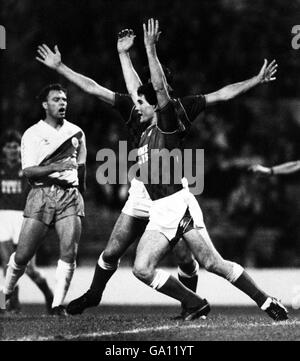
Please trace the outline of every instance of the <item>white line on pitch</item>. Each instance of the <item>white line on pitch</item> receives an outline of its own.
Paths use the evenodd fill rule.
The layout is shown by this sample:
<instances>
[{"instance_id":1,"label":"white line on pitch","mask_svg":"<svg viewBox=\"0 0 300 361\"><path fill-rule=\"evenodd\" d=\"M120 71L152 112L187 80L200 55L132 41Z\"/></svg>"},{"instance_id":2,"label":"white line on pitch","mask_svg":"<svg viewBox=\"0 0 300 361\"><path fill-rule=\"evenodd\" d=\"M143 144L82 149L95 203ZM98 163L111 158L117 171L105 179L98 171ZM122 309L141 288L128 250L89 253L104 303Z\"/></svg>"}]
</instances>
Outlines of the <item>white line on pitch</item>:
<instances>
[{"instance_id":1,"label":"white line on pitch","mask_svg":"<svg viewBox=\"0 0 300 361\"><path fill-rule=\"evenodd\" d=\"M88 333L84 334L68 335L63 336L61 335L44 337L42 336L37 336L33 335L27 336L13 341L52 341L60 339L68 341L79 338L94 338L98 337L119 335L126 334L130 334L143 333L157 331L169 330L178 328L183 329L193 329L208 328L210 329L218 327L218 325L197 324L189 325L182 325L179 324L175 325L169 325L156 327L142 328L138 328L130 330L117 331L99 332ZM232 328L247 327L247 328L258 327L266 327L283 326L287 326L300 325L300 320L287 321L267 323L258 323L240 324L232 325Z\"/></svg>"}]
</instances>

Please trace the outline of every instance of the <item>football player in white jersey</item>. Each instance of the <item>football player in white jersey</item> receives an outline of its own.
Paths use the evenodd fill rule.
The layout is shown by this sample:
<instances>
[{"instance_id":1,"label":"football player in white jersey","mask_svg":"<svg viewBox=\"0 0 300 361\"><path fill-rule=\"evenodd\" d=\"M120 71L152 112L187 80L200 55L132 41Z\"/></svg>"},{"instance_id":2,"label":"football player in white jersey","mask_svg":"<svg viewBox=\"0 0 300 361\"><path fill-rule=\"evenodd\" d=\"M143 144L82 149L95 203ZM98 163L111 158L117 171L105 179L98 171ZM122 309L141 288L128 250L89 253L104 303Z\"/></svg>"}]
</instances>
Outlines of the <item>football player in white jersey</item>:
<instances>
[{"instance_id":1,"label":"football player in white jersey","mask_svg":"<svg viewBox=\"0 0 300 361\"><path fill-rule=\"evenodd\" d=\"M9 261L10 256L14 251L18 241L23 219L23 211L26 199L29 189L29 185L21 169L21 158L20 153L21 137L20 133L15 130L7 130L1 138L0 145L1 143L2 156L0 160L0 252L4 275L6 274L6 267ZM26 273L39 288L44 295L48 312L50 311L53 299L53 295L51 290L48 285L47 281L35 265L35 257L29 263L26 269ZM20 306L18 294L18 287L16 287L13 295L8 303L7 308L8 311L17 312L20 310Z\"/></svg>"},{"instance_id":2,"label":"football player in white jersey","mask_svg":"<svg viewBox=\"0 0 300 361\"><path fill-rule=\"evenodd\" d=\"M85 174L86 148L84 132L76 125L66 120L67 98L66 90L59 84L52 84L43 89L40 95L40 99L45 113L45 118L27 129L22 137L21 148L22 170L32 186L27 198L24 213L24 219L16 251L11 256L9 261L3 290L7 300L10 298L18 280L23 274L28 263L32 258L48 231L49 227L53 225L57 233L60 243L60 256L56 270L56 281L51 312L54 315L67 315L63 302L70 285L76 265L76 259L78 244L81 234L81 219L84 215L84 202L81 194L85 186Z\"/></svg>"}]
</instances>

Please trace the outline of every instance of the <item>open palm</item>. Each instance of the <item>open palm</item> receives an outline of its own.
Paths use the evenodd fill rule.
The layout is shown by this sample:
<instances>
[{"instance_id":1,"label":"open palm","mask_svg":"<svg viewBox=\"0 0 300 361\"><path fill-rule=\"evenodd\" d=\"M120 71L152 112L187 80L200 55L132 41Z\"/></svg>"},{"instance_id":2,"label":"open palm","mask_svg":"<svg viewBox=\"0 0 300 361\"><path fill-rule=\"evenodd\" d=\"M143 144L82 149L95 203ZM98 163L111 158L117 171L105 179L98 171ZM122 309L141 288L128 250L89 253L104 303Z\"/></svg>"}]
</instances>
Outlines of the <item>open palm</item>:
<instances>
[{"instance_id":1,"label":"open palm","mask_svg":"<svg viewBox=\"0 0 300 361\"><path fill-rule=\"evenodd\" d=\"M54 49L54 53L46 44L44 44L39 46L37 51L39 55L35 59L39 61L50 68L55 69L61 64L61 55L59 51L57 46L55 45Z\"/></svg>"}]
</instances>

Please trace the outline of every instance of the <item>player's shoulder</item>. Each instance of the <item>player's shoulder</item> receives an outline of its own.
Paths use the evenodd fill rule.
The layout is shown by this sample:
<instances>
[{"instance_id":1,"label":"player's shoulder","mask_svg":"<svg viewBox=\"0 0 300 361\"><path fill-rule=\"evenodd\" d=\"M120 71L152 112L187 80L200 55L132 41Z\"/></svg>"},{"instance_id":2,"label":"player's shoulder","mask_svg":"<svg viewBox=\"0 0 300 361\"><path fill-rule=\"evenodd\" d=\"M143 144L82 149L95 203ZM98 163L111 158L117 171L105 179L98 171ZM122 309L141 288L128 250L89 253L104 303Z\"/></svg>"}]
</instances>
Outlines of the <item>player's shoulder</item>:
<instances>
[{"instance_id":1,"label":"player's shoulder","mask_svg":"<svg viewBox=\"0 0 300 361\"><path fill-rule=\"evenodd\" d=\"M37 133L38 133L41 127L41 124L42 120L39 121L31 126L25 130L22 136L22 138L31 137Z\"/></svg>"},{"instance_id":2,"label":"player's shoulder","mask_svg":"<svg viewBox=\"0 0 300 361\"><path fill-rule=\"evenodd\" d=\"M80 127L76 124L65 119L64 121L65 123L65 127L69 130L75 132L82 132L83 135L84 133L84 132L81 127Z\"/></svg>"}]
</instances>

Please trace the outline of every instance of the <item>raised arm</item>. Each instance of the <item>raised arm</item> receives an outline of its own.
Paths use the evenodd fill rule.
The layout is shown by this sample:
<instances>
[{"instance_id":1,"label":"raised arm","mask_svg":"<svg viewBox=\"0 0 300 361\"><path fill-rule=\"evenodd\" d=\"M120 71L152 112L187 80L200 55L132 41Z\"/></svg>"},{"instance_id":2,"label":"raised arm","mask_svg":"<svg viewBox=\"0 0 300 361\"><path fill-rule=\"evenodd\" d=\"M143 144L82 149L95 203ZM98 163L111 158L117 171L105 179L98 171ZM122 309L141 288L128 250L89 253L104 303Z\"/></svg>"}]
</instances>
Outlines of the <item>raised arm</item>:
<instances>
[{"instance_id":1,"label":"raised arm","mask_svg":"<svg viewBox=\"0 0 300 361\"><path fill-rule=\"evenodd\" d=\"M246 92L256 86L260 84L270 82L276 80L274 76L277 71L278 64L277 66L275 59L269 65L266 58L262 67L259 74L247 80L229 85L224 87L213 93L205 94L206 102L207 105L212 105L218 102L226 101L232 99L241 94Z\"/></svg>"},{"instance_id":2,"label":"raised arm","mask_svg":"<svg viewBox=\"0 0 300 361\"><path fill-rule=\"evenodd\" d=\"M160 35L159 28L159 24L158 20L150 19L148 21L148 25L143 24L144 36L144 42L148 59L152 84L157 96L158 107L162 108L168 103L170 98L168 93L166 79L161 65L158 58L156 50L156 43L158 40Z\"/></svg>"},{"instance_id":3,"label":"raised arm","mask_svg":"<svg viewBox=\"0 0 300 361\"><path fill-rule=\"evenodd\" d=\"M114 105L115 99L115 93L112 91L100 85L93 80L85 76L74 71L61 62L61 54L57 46L54 47L54 52L45 44L38 46L38 53L40 55L36 57L36 61L37 60L48 67L56 71L75 84L83 90L88 93L96 96L100 99L109 104Z\"/></svg>"},{"instance_id":4,"label":"raised arm","mask_svg":"<svg viewBox=\"0 0 300 361\"><path fill-rule=\"evenodd\" d=\"M251 167L250 168L251 172L258 173L270 175L281 175L294 173L298 171L300 171L300 161L293 161L291 162L287 162L276 166L270 167L266 167L258 164Z\"/></svg>"},{"instance_id":5,"label":"raised arm","mask_svg":"<svg viewBox=\"0 0 300 361\"><path fill-rule=\"evenodd\" d=\"M118 37L117 48L122 69L124 78L126 84L127 90L132 99L136 104L137 98L137 90L142 83L139 77L134 68L131 60L129 51L133 45L135 36L133 30L130 29L126 29L119 32Z\"/></svg>"}]
</instances>

